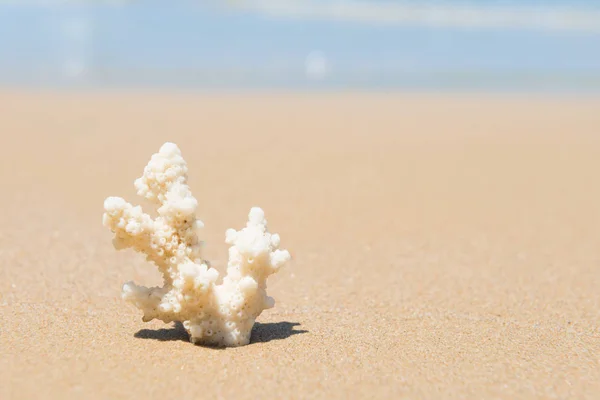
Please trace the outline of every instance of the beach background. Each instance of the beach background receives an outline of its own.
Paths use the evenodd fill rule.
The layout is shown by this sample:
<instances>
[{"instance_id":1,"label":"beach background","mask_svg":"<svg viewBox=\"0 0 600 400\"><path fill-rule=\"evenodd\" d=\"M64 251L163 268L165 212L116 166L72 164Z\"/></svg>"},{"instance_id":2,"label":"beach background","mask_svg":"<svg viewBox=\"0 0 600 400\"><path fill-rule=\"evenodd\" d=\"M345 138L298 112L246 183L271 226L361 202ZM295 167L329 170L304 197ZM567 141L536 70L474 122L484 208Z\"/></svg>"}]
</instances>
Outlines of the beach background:
<instances>
[{"instance_id":1,"label":"beach background","mask_svg":"<svg viewBox=\"0 0 600 400\"><path fill-rule=\"evenodd\" d=\"M600 6L591 1L380 2L344 1L237 1L125 2L0 2L0 210L0 399L211 398L560 398L595 399L600 391L600 112ZM160 284L159 273L137 253L112 249L111 234L101 223L103 200L113 194L138 203L133 184L152 154L166 141L178 143L188 163L191 189L199 201L199 217L204 223L205 257L222 269L226 260L225 229L242 227L251 206L263 207L271 230L280 234L294 261L268 283L277 305L259 316L250 345L229 350L194 346L177 326L141 321L141 312L119 298L122 284L130 280L149 286Z\"/></svg>"}]
</instances>

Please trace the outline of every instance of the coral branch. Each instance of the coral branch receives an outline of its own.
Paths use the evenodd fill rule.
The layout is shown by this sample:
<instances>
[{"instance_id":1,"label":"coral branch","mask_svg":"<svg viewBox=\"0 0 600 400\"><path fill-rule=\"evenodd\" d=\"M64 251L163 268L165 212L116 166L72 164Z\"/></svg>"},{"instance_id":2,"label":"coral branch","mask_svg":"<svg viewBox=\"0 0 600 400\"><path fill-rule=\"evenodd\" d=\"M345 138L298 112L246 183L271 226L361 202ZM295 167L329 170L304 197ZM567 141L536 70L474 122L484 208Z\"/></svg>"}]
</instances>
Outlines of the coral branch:
<instances>
[{"instance_id":1,"label":"coral branch","mask_svg":"<svg viewBox=\"0 0 600 400\"><path fill-rule=\"evenodd\" d=\"M122 297L143 311L143 321L159 319L165 322L182 321L193 343L227 346L239 346L249 343L251 331L256 319L264 309L273 307L275 301L266 294L266 281L268 276L278 271L290 258L289 252L279 249L280 235L268 233L264 212L258 207L251 208L246 227L238 231L230 228L226 233L226 243L230 246L227 273L221 284L217 284L219 273L201 258L197 230L203 226L195 215L198 204L187 184L187 166L178 147L171 143L165 143L144 169L144 175L135 181L136 192L157 206L158 217L153 219L138 206L133 206L120 197L110 197L105 200L103 222L114 234L113 244L117 250L131 248L146 255L148 261L155 263L163 276L164 287L147 288L130 282L123 286Z\"/></svg>"}]
</instances>

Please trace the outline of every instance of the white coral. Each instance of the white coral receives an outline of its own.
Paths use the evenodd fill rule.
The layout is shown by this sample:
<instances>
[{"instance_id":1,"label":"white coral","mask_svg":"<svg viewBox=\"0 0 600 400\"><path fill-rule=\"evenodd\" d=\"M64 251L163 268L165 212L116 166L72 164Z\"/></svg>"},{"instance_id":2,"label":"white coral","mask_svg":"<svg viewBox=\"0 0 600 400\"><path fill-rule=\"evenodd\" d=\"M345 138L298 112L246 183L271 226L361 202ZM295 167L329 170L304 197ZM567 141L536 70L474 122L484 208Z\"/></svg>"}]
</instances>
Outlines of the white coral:
<instances>
[{"instance_id":1,"label":"white coral","mask_svg":"<svg viewBox=\"0 0 600 400\"><path fill-rule=\"evenodd\" d=\"M251 209L247 226L239 231L230 228L226 233L226 243L230 245L227 273L221 284L216 284L220 274L201 259L200 244L196 232L203 224L194 216L198 205L187 184L187 166L178 147L172 143L165 143L145 167L143 176L135 181L137 193L157 205L158 217L154 219L143 212L140 206L134 206L119 197L108 197L104 203L103 224L115 233L113 243L116 249L131 248L146 255L148 261L154 262L163 276L164 286L151 288L139 286L130 281L123 286L122 297L143 311L143 321L159 319L165 322L180 321L189 333L192 342L220 346L238 346L248 344L255 320L264 309L273 307L275 301L266 294L266 280L290 259L288 251L279 249L280 235L268 233L264 211L256 207Z\"/></svg>"}]
</instances>

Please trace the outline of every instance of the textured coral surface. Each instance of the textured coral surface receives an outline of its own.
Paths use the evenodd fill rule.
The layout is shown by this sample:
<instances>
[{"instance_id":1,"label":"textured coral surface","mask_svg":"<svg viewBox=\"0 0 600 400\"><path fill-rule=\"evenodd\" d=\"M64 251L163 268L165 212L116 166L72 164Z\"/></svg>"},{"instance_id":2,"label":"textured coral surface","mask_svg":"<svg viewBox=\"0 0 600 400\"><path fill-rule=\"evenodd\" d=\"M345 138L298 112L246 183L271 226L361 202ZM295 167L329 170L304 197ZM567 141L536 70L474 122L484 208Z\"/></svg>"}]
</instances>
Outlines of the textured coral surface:
<instances>
[{"instance_id":1,"label":"textured coral surface","mask_svg":"<svg viewBox=\"0 0 600 400\"><path fill-rule=\"evenodd\" d=\"M270 234L267 230L267 223L263 210L257 207L251 208L246 227L238 231L230 228L226 233L226 243L230 246L227 273L222 282L218 284L219 273L201 258L197 230L204 225L195 216L198 204L187 184L187 166L178 147L172 143L165 143L145 167L143 176L135 181L136 192L157 206L158 217L154 218L143 212L140 206L134 206L119 197L110 197L105 200L104 207L103 224L115 233L113 243L116 249L131 248L146 255L147 259L155 264L163 276L164 286L149 288L128 281L123 287L122 297L144 312L143 321L158 319L166 322L181 321L189 334L192 342L222 346L238 346L248 344L254 322L263 310L274 306L274 299L266 295L266 280L290 259L290 253L279 249L280 237L276 234Z\"/></svg>"}]
</instances>

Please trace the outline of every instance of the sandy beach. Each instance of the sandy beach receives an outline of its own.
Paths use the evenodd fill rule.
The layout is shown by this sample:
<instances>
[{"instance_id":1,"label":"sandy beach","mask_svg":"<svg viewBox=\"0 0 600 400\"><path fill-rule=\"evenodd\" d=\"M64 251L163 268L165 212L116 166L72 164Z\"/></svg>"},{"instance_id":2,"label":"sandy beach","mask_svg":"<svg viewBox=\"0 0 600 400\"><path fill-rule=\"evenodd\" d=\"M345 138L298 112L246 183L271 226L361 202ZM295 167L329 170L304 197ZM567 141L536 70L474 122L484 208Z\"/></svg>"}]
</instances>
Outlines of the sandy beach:
<instances>
[{"instance_id":1,"label":"sandy beach","mask_svg":"<svg viewBox=\"0 0 600 400\"><path fill-rule=\"evenodd\" d=\"M0 399L139 399L372 398L578 398L599 398L600 381L600 99L506 95L344 94L222 94L103 92L91 93L0 92L0 181ZM157 269L131 250L115 252L109 231L101 224L104 199L112 194L143 205L132 186L151 156L166 140L177 143L188 163L191 189L200 202L199 218L204 222L205 257L223 272L226 260L225 229L242 227L251 206L263 207L271 229L281 235L283 247L291 251L294 261L269 282L269 292L277 304L260 316L249 346L217 349L192 345L183 329L157 321L142 323L141 312L120 299L121 284L130 280L150 286L161 284Z\"/></svg>"}]
</instances>

